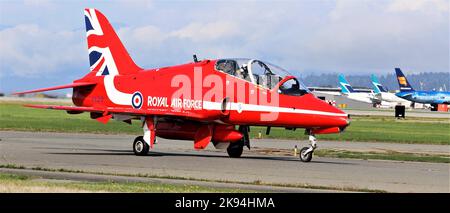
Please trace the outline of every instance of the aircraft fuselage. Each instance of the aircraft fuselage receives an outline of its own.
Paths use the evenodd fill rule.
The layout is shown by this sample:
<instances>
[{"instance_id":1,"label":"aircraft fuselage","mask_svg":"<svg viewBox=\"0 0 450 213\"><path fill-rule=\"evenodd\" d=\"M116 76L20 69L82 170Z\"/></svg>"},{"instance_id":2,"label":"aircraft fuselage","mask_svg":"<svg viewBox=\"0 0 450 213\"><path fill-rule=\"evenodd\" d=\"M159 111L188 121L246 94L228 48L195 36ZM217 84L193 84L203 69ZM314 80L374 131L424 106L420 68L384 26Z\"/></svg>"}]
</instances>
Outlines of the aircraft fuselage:
<instances>
[{"instance_id":1,"label":"aircraft fuselage","mask_svg":"<svg viewBox=\"0 0 450 213\"><path fill-rule=\"evenodd\" d=\"M450 92L429 91L412 91L408 92L399 92L395 95L399 97L414 102L428 104L450 104Z\"/></svg>"}]
</instances>

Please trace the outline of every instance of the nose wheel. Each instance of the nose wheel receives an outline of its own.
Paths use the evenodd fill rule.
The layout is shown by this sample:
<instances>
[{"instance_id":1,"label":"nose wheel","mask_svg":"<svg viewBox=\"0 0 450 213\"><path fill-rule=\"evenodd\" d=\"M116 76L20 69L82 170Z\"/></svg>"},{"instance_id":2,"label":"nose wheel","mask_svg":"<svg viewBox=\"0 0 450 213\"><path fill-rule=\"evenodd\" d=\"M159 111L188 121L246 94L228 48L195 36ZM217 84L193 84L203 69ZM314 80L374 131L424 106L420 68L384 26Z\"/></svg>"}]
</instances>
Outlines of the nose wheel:
<instances>
[{"instance_id":1,"label":"nose wheel","mask_svg":"<svg viewBox=\"0 0 450 213\"><path fill-rule=\"evenodd\" d=\"M301 162L309 162L311 161L314 150L317 148L316 142L318 141L312 133L310 136L309 134L309 140L311 143L312 144L308 147L304 147L300 150L300 154L299 154Z\"/></svg>"},{"instance_id":2,"label":"nose wheel","mask_svg":"<svg viewBox=\"0 0 450 213\"><path fill-rule=\"evenodd\" d=\"M133 150L135 154L135 155L140 156L144 156L148 154L150 147L150 146L144 141L143 136L139 136L135 138L133 145Z\"/></svg>"},{"instance_id":3,"label":"nose wheel","mask_svg":"<svg viewBox=\"0 0 450 213\"><path fill-rule=\"evenodd\" d=\"M300 151L300 160L303 162L309 162L311 161L313 152L307 152L309 148L310 147L303 147Z\"/></svg>"}]
</instances>

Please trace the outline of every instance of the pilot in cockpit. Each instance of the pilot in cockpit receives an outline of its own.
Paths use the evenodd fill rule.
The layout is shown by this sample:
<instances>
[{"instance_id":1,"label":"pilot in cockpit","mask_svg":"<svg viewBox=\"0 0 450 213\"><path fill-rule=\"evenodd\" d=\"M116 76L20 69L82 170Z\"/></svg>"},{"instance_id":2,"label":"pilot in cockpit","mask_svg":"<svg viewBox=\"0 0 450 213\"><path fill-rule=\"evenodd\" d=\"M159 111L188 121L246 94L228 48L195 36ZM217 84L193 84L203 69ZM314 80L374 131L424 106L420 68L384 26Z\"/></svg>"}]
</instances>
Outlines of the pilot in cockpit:
<instances>
[{"instance_id":1,"label":"pilot in cockpit","mask_svg":"<svg viewBox=\"0 0 450 213\"><path fill-rule=\"evenodd\" d=\"M250 79L246 65L243 65L243 66L239 68L237 62L234 60L219 60L216 66L216 69L223 72L237 77L245 80L250 81Z\"/></svg>"},{"instance_id":2,"label":"pilot in cockpit","mask_svg":"<svg viewBox=\"0 0 450 213\"><path fill-rule=\"evenodd\" d=\"M248 81L250 81L250 79L247 66L245 65L242 66L242 67L236 70L235 76L239 78L244 79Z\"/></svg>"},{"instance_id":3,"label":"pilot in cockpit","mask_svg":"<svg viewBox=\"0 0 450 213\"><path fill-rule=\"evenodd\" d=\"M237 65L235 61L229 60L225 60L223 61L218 63L217 68L217 70L219 70L231 75L235 75L235 71L237 70Z\"/></svg>"}]
</instances>

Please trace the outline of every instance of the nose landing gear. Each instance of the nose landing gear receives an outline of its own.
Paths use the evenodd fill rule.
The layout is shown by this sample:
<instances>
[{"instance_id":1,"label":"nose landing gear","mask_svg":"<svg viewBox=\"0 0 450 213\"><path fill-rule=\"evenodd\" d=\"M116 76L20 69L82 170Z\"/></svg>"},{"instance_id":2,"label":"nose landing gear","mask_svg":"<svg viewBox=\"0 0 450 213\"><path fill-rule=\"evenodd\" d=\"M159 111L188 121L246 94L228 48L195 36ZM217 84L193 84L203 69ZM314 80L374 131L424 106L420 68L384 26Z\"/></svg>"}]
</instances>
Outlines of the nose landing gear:
<instances>
[{"instance_id":1,"label":"nose landing gear","mask_svg":"<svg viewBox=\"0 0 450 213\"><path fill-rule=\"evenodd\" d=\"M310 145L309 147L303 147L300 151L300 160L303 162L310 162L312 158L313 153L314 151L317 147L316 143L317 141L316 136L315 138L314 134L310 134L309 136L309 140L311 144Z\"/></svg>"}]
</instances>

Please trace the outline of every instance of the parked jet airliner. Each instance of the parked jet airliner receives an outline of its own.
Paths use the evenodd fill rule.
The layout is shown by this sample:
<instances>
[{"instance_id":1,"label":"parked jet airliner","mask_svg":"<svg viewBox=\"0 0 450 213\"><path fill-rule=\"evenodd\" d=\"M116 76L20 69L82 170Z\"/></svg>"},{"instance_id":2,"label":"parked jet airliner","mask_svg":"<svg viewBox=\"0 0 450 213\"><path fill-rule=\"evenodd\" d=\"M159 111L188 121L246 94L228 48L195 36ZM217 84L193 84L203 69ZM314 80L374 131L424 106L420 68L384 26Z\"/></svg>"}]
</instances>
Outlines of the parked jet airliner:
<instances>
[{"instance_id":1,"label":"parked jet airliner","mask_svg":"<svg viewBox=\"0 0 450 213\"><path fill-rule=\"evenodd\" d=\"M450 104L450 92L432 91L418 91L414 90L410 83L408 81L406 77L403 73L400 68L395 68L395 70L400 90L400 92L396 93L396 96L410 101L419 103L430 104L435 107L439 104Z\"/></svg>"},{"instance_id":2,"label":"parked jet airliner","mask_svg":"<svg viewBox=\"0 0 450 213\"><path fill-rule=\"evenodd\" d=\"M381 101L381 106L389 107L393 107L397 105L403 105L410 108L413 103L410 101L398 97L393 93L388 92L386 88L380 83L377 77L373 74L372 73L371 78L374 92L376 97L378 97Z\"/></svg>"},{"instance_id":3,"label":"parked jet airliner","mask_svg":"<svg viewBox=\"0 0 450 213\"><path fill-rule=\"evenodd\" d=\"M380 103L380 100L372 93L360 92L356 92L353 88L347 81L343 75L339 75L339 82L341 89L341 91L342 95L350 99L366 103L372 104L376 104Z\"/></svg>"}]
</instances>

